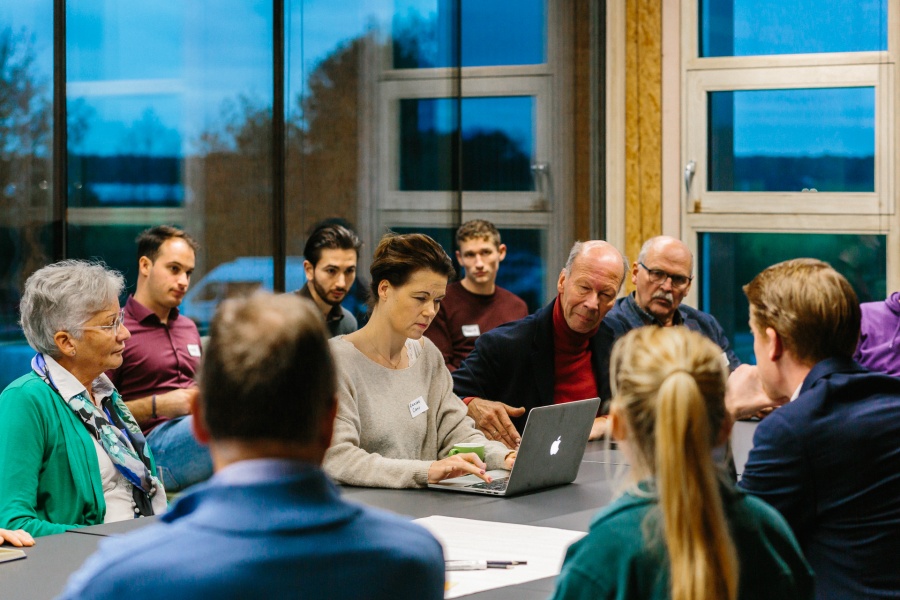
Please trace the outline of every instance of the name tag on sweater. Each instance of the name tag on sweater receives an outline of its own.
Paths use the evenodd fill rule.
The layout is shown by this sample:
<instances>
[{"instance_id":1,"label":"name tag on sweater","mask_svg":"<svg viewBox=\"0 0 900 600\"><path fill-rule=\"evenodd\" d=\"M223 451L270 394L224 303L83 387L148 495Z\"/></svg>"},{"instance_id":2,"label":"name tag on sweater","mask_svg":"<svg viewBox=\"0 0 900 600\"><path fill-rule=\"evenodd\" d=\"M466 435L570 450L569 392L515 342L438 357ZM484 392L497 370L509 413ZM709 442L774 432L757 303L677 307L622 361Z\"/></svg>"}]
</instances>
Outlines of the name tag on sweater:
<instances>
[{"instance_id":1,"label":"name tag on sweater","mask_svg":"<svg viewBox=\"0 0 900 600\"><path fill-rule=\"evenodd\" d=\"M476 337L480 336L480 328L478 324L471 324L469 325L464 325L461 327L463 336L468 337Z\"/></svg>"},{"instance_id":2,"label":"name tag on sweater","mask_svg":"<svg viewBox=\"0 0 900 600\"><path fill-rule=\"evenodd\" d=\"M428 410L428 408L423 397L420 396L414 400L409 403L409 410L412 418L414 418Z\"/></svg>"},{"instance_id":3,"label":"name tag on sweater","mask_svg":"<svg viewBox=\"0 0 900 600\"><path fill-rule=\"evenodd\" d=\"M201 350L199 345L195 344L188 344L187 347L190 356L195 357L201 357Z\"/></svg>"}]
</instances>

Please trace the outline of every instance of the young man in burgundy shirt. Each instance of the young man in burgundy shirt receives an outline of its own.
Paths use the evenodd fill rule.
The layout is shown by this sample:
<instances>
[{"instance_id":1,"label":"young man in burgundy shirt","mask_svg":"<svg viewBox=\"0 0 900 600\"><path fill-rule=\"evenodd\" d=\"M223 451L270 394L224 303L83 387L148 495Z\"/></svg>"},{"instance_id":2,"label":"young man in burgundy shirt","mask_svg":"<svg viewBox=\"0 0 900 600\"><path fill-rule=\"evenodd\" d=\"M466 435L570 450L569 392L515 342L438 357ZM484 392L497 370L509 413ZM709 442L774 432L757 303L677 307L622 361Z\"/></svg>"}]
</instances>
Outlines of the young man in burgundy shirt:
<instances>
[{"instance_id":1,"label":"young man in burgundy shirt","mask_svg":"<svg viewBox=\"0 0 900 600\"><path fill-rule=\"evenodd\" d=\"M529 314L524 300L495 284L500 264L505 259L507 249L494 225L488 221L476 219L466 222L457 230L456 237L458 248L456 256L465 273L462 280L449 284L441 308L425 334L441 351L448 369L453 372L472 351L479 336L505 323L523 318Z\"/></svg>"},{"instance_id":2,"label":"young man in burgundy shirt","mask_svg":"<svg viewBox=\"0 0 900 600\"><path fill-rule=\"evenodd\" d=\"M122 366L108 374L141 427L153 451L167 491L177 491L209 478L212 473L212 462L207 448L198 443L192 433L191 407L197 392L195 377L202 351L200 338L195 322L179 314L178 308L188 288L194 268L197 243L185 232L171 226L156 226L145 231L137 238L139 267L136 291L126 302L124 324L132 335L124 350Z\"/></svg>"}]
</instances>

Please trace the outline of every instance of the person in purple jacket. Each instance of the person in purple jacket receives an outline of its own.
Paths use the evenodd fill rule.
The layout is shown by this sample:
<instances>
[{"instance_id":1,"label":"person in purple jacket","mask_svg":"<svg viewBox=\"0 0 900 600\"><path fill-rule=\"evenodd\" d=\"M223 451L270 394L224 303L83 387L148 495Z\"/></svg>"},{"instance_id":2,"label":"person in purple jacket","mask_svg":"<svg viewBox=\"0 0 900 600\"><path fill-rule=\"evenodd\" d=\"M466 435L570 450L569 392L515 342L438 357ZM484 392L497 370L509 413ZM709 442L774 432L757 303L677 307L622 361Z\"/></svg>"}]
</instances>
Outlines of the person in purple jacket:
<instances>
[{"instance_id":1,"label":"person in purple jacket","mask_svg":"<svg viewBox=\"0 0 900 600\"><path fill-rule=\"evenodd\" d=\"M870 369L894 376L900 376L900 330L900 291L892 293L889 298L883 301L864 303L860 304L862 316L860 335L857 347L853 358L860 364Z\"/></svg>"}]
</instances>

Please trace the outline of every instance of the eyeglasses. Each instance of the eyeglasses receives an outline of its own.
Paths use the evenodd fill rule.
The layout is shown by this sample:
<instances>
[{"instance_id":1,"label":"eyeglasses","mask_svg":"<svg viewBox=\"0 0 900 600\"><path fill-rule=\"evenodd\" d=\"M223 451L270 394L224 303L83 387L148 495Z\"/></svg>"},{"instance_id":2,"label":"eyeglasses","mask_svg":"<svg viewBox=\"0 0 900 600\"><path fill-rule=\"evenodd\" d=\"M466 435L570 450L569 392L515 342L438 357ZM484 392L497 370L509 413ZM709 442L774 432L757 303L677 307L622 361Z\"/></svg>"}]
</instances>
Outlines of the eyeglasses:
<instances>
[{"instance_id":1,"label":"eyeglasses","mask_svg":"<svg viewBox=\"0 0 900 600\"><path fill-rule=\"evenodd\" d=\"M647 271L651 283L658 284L664 283L666 279L670 279L672 283L672 287L680 290L688 286L694 277L667 273L668 272L658 269L652 269L648 267L641 262L637 263Z\"/></svg>"},{"instance_id":2,"label":"eyeglasses","mask_svg":"<svg viewBox=\"0 0 900 600\"><path fill-rule=\"evenodd\" d=\"M113 334L118 334L119 330L123 323L124 319L124 308L119 311L116 317L115 321L110 325L94 326L82 326L81 329L93 329L110 330Z\"/></svg>"}]
</instances>

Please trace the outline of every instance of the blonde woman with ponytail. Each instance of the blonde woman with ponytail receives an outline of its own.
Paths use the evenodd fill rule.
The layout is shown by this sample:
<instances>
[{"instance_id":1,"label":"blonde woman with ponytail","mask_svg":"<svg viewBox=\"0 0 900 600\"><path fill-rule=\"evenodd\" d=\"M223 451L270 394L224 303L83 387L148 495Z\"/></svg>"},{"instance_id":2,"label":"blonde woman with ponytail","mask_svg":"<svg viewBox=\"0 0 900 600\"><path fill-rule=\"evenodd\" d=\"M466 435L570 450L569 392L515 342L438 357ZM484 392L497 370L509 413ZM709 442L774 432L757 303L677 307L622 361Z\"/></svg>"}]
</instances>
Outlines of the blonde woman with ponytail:
<instances>
[{"instance_id":1,"label":"blonde woman with ponytail","mask_svg":"<svg viewBox=\"0 0 900 600\"><path fill-rule=\"evenodd\" d=\"M726 440L732 424L723 405L727 372L721 360L721 349L701 335L681 327L645 327L631 331L614 346L611 361L613 399L610 414L612 432L629 461L631 482L623 495L595 517L587 536L569 548L554 597L558 599L592 598L700 600L792 599L813 598L812 574L786 522L774 509L757 499L743 494L718 474L711 450Z\"/></svg>"}]
</instances>

